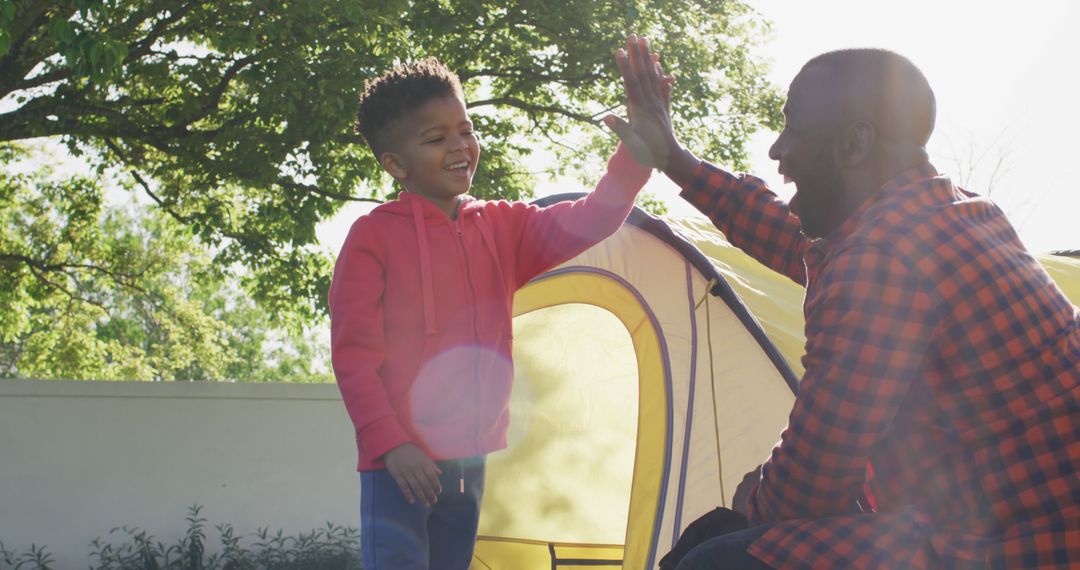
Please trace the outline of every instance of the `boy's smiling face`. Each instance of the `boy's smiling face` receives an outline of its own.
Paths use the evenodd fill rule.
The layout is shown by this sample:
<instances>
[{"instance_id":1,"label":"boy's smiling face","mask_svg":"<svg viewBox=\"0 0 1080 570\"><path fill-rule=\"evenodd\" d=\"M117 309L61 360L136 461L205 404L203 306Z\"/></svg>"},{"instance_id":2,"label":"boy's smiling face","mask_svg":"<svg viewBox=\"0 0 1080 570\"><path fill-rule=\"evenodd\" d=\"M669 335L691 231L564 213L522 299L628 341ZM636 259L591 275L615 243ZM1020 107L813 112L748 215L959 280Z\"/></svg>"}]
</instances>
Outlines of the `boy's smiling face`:
<instances>
[{"instance_id":1,"label":"boy's smiling face","mask_svg":"<svg viewBox=\"0 0 1080 570\"><path fill-rule=\"evenodd\" d=\"M408 190L429 199L449 216L455 215L458 196L469 191L480 153L479 143L463 101L455 96L433 98L409 113L394 128L392 148L380 156L383 167Z\"/></svg>"}]
</instances>

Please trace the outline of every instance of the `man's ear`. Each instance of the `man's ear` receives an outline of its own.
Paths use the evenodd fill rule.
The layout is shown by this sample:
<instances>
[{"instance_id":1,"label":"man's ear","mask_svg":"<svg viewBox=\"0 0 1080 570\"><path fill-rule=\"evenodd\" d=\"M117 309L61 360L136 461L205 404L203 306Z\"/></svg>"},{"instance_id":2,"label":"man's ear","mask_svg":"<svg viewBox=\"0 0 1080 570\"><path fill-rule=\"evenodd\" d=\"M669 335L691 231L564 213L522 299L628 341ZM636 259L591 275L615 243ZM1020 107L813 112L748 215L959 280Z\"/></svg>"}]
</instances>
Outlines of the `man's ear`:
<instances>
[{"instance_id":1,"label":"man's ear","mask_svg":"<svg viewBox=\"0 0 1080 570\"><path fill-rule=\"evenodd\" d=\"M836 150L838 163L842 166L852 166L864 160L870 153L876 141L876 130L871 122L864 120L859 120L850 124L842 131L838 146Z\"/></svg>"},{"instance_id":2,"label":"man's ear","mask_svg":"<svg viewBox=\"0 0 1080 570\"><path fill-rule=\"evenodd\" d=\"M382 153L379 157L379 161L383 169L397 180L404 180L407 176L407 172L400 156L396 153L387 151Z\"/></svg>"}]
</instances>

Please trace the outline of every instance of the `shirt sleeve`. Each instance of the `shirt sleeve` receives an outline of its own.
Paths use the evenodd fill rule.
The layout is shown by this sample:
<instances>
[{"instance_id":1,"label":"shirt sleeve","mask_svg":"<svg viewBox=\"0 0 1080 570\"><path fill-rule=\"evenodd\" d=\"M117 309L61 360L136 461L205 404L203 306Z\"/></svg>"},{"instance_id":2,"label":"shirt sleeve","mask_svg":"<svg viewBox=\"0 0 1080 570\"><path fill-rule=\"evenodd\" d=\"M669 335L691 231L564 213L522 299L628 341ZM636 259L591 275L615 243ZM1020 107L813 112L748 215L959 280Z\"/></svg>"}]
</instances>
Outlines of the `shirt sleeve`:
<instances>
[{"instance_id":1,"label":"shirt sleeve","mask_svg":"<svg viewBox=\"0 0 1080 570\"><path fill-rule=\"evenodd\" d=\"M806 307L807 350L803 362L806 370L788 424L766 463L749 501L749 517L754 522L769 522L797 518L819 518L851 512L862 491L868 459L885 435L912 382L919 374L940 318L935 296L923 277L909 264L867 244L836 253L824 266L820 278L808 292Z\"/></svg>"},{"instance_id":2,"label":"shirt sleeve","mask_svg":"<svg viewBox=\"0 0 1080 570\"><path fill-rule=\"evenodd\" d=\"M384 268L372 246L372 241L363 222L354 225L336 262L328 299L331 319L331 358L336 379L348 412L354 424L357 441L371 458L379 458L388 451L411 440L399 422L379 373L385 353L382 300L384 288Z\"/></svg>"},{"instance_id":3,"label":"shirt sleeve","mask_svg":"<svg viewBox=\"0 0 1080 570\"><path fill-rule=\"evenodd\" d=\"M571 202L561 202L544 208L515 202L514 207L523 209L523 221L516 259L515 285L520 287L544 271L575 256L611 235L622 225L632 208L637 195L650 177L651 169L637 163L628 150L620 144L608 162L607 171L591 194Z\"/></svg>"},{"instance_id":4,"label":"shirt sleeve","mask_svg":"<svg viewBox=\"0 0 1080 570\"><path fill-rule=\"evenodd\" d=\"M809 242L801 231L798 218L791 214L787 204L771 191L761 179L747 175L734 175L702 161L689 183L683 186L680 195L712 221L732 243L763 264L802 285L806 285L806 272L803 256Z\"/></svg>"}]
</instances>

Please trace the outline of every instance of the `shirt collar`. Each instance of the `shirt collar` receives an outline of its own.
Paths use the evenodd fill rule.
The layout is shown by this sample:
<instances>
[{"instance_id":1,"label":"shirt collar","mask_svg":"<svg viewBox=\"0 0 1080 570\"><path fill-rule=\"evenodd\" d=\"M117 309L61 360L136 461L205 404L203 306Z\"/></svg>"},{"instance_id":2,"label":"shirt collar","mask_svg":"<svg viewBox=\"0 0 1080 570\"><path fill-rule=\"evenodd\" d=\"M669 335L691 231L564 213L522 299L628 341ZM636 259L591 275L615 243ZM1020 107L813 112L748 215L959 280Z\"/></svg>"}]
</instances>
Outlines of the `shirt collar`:
<instances>
[{"instance_id":1,"label":"shirt collar","mask_svg":"<svg viewBox=\"0 0 1080 570\"><path fill-rule=\"evenodd\" d=\"M859 224L860 220L866 217L868 212L874 209L880 204L890 203L895 199L908 194L908 190L917 187L915 183L933 178L939 175L934 166L927 161L919 165L901 172L884 184L878 192L868 199L850 216L837 228L822 238L813 241L812 247L824 251L828 250L854 233Z\"/></svg>"}]
</instances>

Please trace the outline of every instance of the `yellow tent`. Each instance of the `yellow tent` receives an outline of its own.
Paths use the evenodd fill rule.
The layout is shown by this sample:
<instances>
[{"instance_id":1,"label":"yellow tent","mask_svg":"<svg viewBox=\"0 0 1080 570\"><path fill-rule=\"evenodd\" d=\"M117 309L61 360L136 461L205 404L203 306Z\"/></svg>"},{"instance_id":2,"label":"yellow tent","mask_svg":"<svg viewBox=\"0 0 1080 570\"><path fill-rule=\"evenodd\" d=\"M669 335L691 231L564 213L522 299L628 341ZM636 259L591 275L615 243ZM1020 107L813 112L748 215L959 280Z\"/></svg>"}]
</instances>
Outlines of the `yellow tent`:
<instances>
[{"instance_id":1,"label":"yellow tent","mask_svg":"<svg viewBox=\"0 0 1080 570\"><path fill-rule=\"evenodd\" d=\"M728 504L742 475L765 458L786 422L793 399L803 347L802 288L734 249L706 219L659 219L636 210L622 229L599 245L534 280L516 295L514 328L517 375L512 404L510 447L489 457L487 487L473 569L510 570L597 568L653 569L689 523L717 505ZM1080 260L1044 257L1049 270L1075 302L1080 302ZM539 201L544 204L570 196L552 196Z\"/></svg>"}]
</instances>

